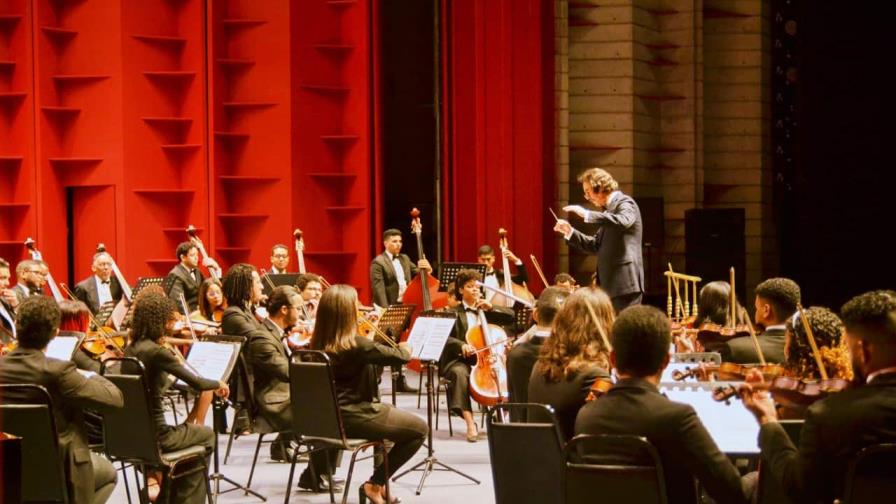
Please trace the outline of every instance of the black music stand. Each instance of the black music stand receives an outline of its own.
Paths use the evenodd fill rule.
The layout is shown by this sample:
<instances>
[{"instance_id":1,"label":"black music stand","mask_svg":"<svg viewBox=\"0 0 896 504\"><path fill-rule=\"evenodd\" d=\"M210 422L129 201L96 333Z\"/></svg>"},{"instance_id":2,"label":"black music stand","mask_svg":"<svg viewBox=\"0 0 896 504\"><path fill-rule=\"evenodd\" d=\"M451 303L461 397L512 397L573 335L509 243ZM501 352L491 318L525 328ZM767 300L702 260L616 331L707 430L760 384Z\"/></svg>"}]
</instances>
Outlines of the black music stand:
<instances>
[{"instance_id":1,"label":"black music stand","mask_svg":"<svg viewBox=\"0 0 896 504\"><path fill-rule=\"evenodd\" d=\"M296 273L276 274L268 273L265 275L270 281L263 280L263 293L269 296L272 292L271 283L275 286L283 286L281 285L295 286L297 278L302 274Z\"/></svg>"},{"instance_id":2,"label":"black music stand","mask_svg":"<svg viewBox=\"0 0 896 504\"><path fill-rule=\"evenodd\" d=\"M266 497L236 482L220 472L219 453L219 432L221 428L219 424L224 415L224 411L230 402L221 399L217 395L213 395L212 405L213 409L213 430L215 440L213 450L213 473L209 475L209 482L212 489L211 495L216 503L220 494L238 490L243 490L246 496L250 494L266 502ZM205 336L204 341L233 344L235 347L234 352L238 356L245 341L245 337L228 335ZM222 377L220 381L228 382L233 371L239 363L234 366L226 376ZM222 480L234 487L223 491L220 490Z\"/></svg>"},{"instance_id":3,"label":"black music stand","mask_svg":"<svg viewBox=\"0 0 896 504\"><path fill-rule=\"evenodd\" d=\"M407 328L416 305L410 304L396 304L388 307L380 317L377 323L377 328L396 342L399 340L400 336ZM400 370L400 366L391 366L392 393L391 393L393 406L396 406L396 392Z\"/></svg>"},{"instance_id":4,"label":"black music stand","mask_svg":"<svg viewBox=\"0 0 896 504\"><path fill-rule=\"evenodd\" d=\"M117 302L113 301L110 301L100 306L98 312L94 315L94 319L101 327L106 325L110 318L113 313L116 306ZM101 328L97 327L96 329L98 330Z\"/></svg>"},{"instance_id":5,"label":"black music stand","mask_svg":"<svg viewBox=\"0 0 896 504\"><path fill-rule=\"evenodd\" d=\"M435 392L433 384L437 382L434 371L439 361L430 359L420 359L421 365L425 366L427 375L426 391L427 395L427 456L417 464L392 478L393 482L413 471L422 471L421 478L416 490L416 495L420 495L427 477L434 471L444 471L453 472L470 480L479 485L480 481L440 461L434 456L433 439L433 422L432 417ZM456 319L456 314L452 312L426 311L420 313L417 320L423 317Z\"/></svg>"},{"instance_id":6,"label":"black music stand","mask_svg":"<svg viewBox=\"0 0 896 504\"><path fill-rule=\"evenodd\" d=\"M484 264L474 263L449 262L440 264L438 268L439 292L447 292L449 284L455 281L458 272L463 269L472 269L477 271L481 274L479 280L484 280L485 274L487 269Z\"/></svg>"},{"instance_id":7,"label":"black music stand","mask_svg":"<svg viewBox=\"0 0 896 504\"><path fill-rule=\"evenodd\" d=\"M132 290L132 300L136 299L136 297L144 288L155 285L162 287L164 292L164 283L167 277L140 277ZM129 327L133 316L133 311L135 307L136 303L132 302L130 305L122 323L122 329Z\"/></svg>"},{"instance_id":8,"label":"black music stand","mask_svg":"<svg viewBox=\"0 0 896 504\"><path fill-rule=\"evenodd\" d=\"M521 303L517 302L513 305L514 315L514 329L518 334L526 331L533 324L532 315L534 309L526 306Z\"/></svg>"}]
</instances>

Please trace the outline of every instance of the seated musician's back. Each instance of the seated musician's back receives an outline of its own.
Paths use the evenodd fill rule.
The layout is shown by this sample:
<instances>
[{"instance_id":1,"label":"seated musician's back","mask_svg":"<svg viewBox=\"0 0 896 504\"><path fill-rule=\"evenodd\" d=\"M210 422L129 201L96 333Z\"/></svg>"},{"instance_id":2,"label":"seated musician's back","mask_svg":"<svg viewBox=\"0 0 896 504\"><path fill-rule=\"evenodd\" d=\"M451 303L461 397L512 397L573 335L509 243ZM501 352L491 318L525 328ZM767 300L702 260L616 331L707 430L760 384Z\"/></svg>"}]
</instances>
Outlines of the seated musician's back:
<instances>
[{"instance_id":1,"label":"seated musician's back","mask_svg":"<svg viewBox=\"0 0 896 504\"><path fill-rule=\"evenodd\" d=\"M799 502L831 501L842 496L848 464L858 451L871 444L896 442L896 291L875 291L858 296L844 305L841 310L856 380L863 385L832 395L812 405L807 412L798 451L777 421L774 404L761 392L742 392L745 406L756 416L761 425L759 440L765 470L770 473L793 499Z\"/></svg>"},{"instance_id":2,"label":"seated musician's back","mask_svg":"<svg viewBox=\"0 0 896 504\"><path fill-rule=\"evenodd\" d=\"M645 436L656 448L662 461L668 502L696 502L695 478L700 482L710 496L719 502L732 503L745 502L745 493L737 470L716 445L691 406L671 401L662 395L657 388L662 371L669 363L668 349L671 342L670 323L663 313L653 307L637 306L623 310L613 325L611 341L613 348L610 355L611 365L617 370L618 380L608 393L583 407L576 418L575 434L608 434Z\"/></svg>"}]
</instances>

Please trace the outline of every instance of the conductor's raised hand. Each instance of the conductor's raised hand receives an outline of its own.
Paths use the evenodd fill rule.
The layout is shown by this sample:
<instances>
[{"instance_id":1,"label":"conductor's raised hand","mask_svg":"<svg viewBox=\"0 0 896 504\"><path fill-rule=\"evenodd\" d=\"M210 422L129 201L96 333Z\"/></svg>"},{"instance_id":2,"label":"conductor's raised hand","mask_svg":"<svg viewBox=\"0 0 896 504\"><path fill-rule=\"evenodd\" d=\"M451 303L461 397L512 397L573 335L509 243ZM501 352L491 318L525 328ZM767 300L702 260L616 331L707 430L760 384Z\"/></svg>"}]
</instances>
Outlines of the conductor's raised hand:
<instances>
[{"instance_id":1,"label":"conductor's raised hand","mask_svg":"<svg viewBox=\"0 0 896 504\"><path fill-rule=\"evenodd\" d=\"M587 210L583 207L579 205L568 205L563 207L562 211L570 212L575 214L582 218L584 218L586 214Z\"/></svg>"},{"instance_id":2,"label":"conductor's raised hand","mask_svg":"<svg viewBox=\"0 0 896 504\"><path fill-rule=\"evenodd\" d=\"M573 229L571 225L568 221L559 218L552 229L560 234L565 236L572 233Z\"/></svg>"}]
</instances>

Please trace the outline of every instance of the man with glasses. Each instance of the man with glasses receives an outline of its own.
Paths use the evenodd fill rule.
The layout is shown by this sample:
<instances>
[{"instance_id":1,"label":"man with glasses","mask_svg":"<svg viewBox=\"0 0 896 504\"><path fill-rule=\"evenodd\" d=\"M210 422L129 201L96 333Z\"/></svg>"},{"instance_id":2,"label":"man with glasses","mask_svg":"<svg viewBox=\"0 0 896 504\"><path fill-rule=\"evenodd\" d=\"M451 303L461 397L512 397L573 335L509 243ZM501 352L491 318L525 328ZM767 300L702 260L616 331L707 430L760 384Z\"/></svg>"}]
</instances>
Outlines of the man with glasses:
<instances>
[{"instance_id":1,"label":"man with glasses","mask_svg":"<svg viewBox=\"0 0 896 504\"><path fill-rule=\"evenodd\" d=\"M289 263L289 250L284 244L277 244L272 247L271 258L270 257L271 267L268 274L288 274L287 268Z\"/></svg>"},{"instance_id":2,"label":"man with glasses","mask_svg":"<svg viewBox=\"0 0 896 504\"><path fill-rule=\"evenodd\" d=\"M40 262L31 259L20 261L16 267L17 285L12 289L17 299L17 305L30 296L43 295L42 285L45 283L45 278L42 273Z\"/></svg>"}]
</instances>

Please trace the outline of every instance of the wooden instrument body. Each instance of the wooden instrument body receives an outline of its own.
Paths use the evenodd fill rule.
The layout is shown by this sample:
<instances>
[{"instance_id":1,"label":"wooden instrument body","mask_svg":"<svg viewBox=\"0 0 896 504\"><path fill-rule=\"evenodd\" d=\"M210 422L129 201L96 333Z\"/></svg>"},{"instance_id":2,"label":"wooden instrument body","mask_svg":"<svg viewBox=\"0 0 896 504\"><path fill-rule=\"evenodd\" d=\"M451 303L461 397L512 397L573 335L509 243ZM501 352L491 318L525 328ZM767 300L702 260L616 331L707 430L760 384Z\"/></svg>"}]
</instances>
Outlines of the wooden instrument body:
<instances>
[{"instance_id":1,"label":"wooden instrument body","mask_svg":"<svg viewBox=\"0 0 896 504\"><path fill-rule=\"evenodd\" d=\"M438 291L439 283L437 279L431 275L428 270L420 269L415 277L407 284L401 303L415 305L408 327L413 327L413 323L422 311L444 308L448 305L448 293ZM422 238L422 225L419 218L420 212L415 207L411 212L412 219L411 226L411 231L415 235L418 254L419 259L425 259ZM406 341L409 334L409 330L402 335L401 341Z\"/></svg>"},{"instance_id":2,"label":"wooden instrument body","mask_svg":"<svg viewBox=\"0 0 896 504\"><path fill-rule=\"evenodd\" d=\"M508 401L509 397L506 363L505 345L500 343L507 340L507 335L499 325L485 323L484 314L480 311L481 324L468 329L465 338L468 344L476 348L477 363L472 366L470 373L469 388L471 397L477 402L485 406L492 406L499 403Z\"/></svg>"},{"instance_id":3,"label":"wooden instrument body","mask_svg":"<svg viewBox=\"0 0 896 504\"><path fill-rule=\"evenodd\" d=\"M503 227L499 231L499 241L502 261L503 275L503 289L517 297L534 304L535 299L534 295L529 291L527 287L513 282L508 257L504 255L504 251L508 249L507 236L507 232ZM510 297L497 293L491 300L492 305L497 306L513 307L516 301Z\"/></svg>"}]
</instances>

